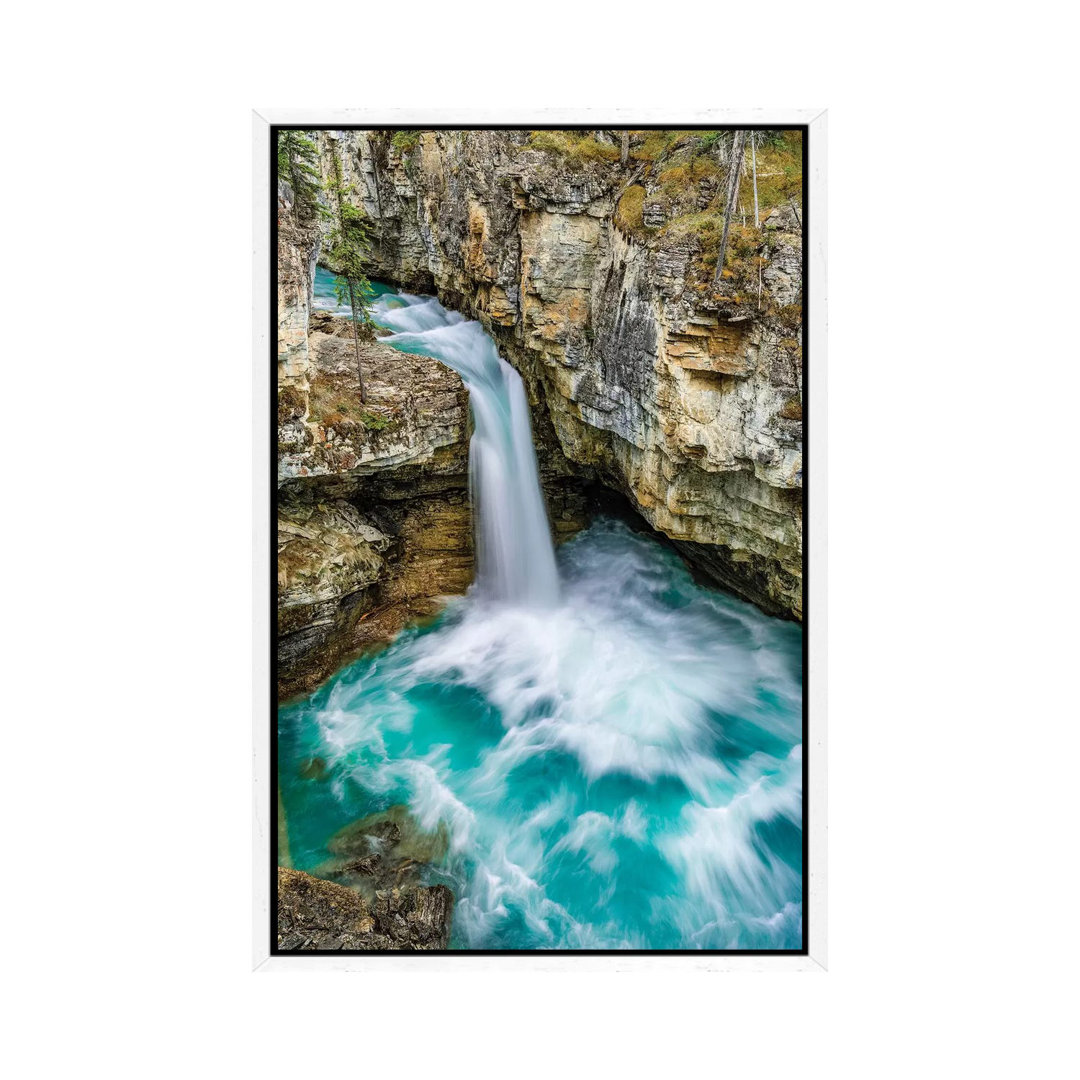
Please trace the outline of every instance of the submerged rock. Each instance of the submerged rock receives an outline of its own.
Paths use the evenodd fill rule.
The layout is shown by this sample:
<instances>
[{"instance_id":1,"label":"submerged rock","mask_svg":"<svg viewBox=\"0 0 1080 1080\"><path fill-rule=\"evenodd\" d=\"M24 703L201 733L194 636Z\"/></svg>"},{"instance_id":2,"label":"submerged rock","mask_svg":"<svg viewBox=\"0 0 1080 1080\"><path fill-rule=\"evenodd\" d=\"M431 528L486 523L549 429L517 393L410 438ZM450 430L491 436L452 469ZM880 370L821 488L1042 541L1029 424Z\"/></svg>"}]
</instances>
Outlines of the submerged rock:
<instances>
[{"instance_id":1,"label":"submerged rock","mask_svg":"<svg viewBox=\"0 0 1080 1080\"><path fill-rule=\"evenodd\" d=\"M327 849L335 854L354 857L366 855L375 851L391 854L400 859L407 859L424 863L438 863L445 857L449 846L449 834L445 823L440 821L436 829L431 832L422 829L414 816L404 804L396 804L385 810L367 816L341 829L327 843Z\"/></svg>"},{"instance_id":2,"label":"submerged rock","mask_svg":"<svg viewBox=\"0 0 1080 1080\"><path fill-rule=\"evenodd\" d=\"M376 951L399 950L440 950L448 947L454 896L446 886L392 888L378 892L372 904L355 890L311 876L304 872L278 867L277 944L281 950L353 950Z\"/></svg>"},{"instance_id":3,"label":"submerged rock","mask_svg":"<svg viewBox=\"0 0 1080 1080\"><path fill-rule=\"evenodd\" d=\"M327 778L329 772L326 761L320 757L313 757L306 760L301 766L299 771L300 776L306 779L319 780L323 780Z\"/></svg>"},{"instance_id":4,"label":"submerged rock","mask_svg":"<svg viewBox=\"0 0 1080 1080\"><path fill-rule=\"evenodd\" d=\"M440 822L434 831L424 831L406 806L398 804L378 813L369 815L343 828L326 842L326 848L337 857L316 866L315 875L337 881L357 889L370 900L375 900L382 891L418 886L426 869L443 861L449 849L449 834L445 823Z\"/></svg>"}]
</instances>

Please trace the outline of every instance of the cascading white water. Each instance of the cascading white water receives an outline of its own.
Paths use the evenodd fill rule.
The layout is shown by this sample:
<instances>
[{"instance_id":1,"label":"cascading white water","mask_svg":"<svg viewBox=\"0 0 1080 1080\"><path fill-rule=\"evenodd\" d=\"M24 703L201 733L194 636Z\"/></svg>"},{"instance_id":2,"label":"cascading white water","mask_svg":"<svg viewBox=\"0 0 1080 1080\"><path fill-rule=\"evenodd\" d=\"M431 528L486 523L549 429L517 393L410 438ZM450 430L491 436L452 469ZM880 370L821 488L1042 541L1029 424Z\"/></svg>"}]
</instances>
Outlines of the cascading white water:
<instances>
[{"instance_id":1,"label":"cascading white water","mask_svg":"<svg viewBox=\"0 0 1080 1080\"><path fill-rule=\"evenodd\" d=\"M552 541L539 482L526 396L520 376L499 354L479 323L447 310L433 298L402 293L377 299L372 313L377 322L395 332L381 339L401 350L437 357L460 374L469 392L474 429L470 444L470 487L473 501L477 555L476 590L483 599L529 606L551 606L559 600L559 587Z\"/></svg>"}]
</instances>

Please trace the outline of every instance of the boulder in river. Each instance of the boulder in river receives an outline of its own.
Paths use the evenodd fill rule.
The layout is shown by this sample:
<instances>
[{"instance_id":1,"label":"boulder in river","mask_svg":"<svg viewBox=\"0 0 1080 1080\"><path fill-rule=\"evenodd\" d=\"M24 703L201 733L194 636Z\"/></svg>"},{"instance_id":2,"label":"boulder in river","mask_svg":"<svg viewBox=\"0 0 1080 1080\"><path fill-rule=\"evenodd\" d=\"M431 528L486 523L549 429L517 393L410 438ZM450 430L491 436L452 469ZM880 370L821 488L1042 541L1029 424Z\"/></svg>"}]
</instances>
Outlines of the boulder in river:
<instances>
[{"instance_id":1,"label":"boulder in river","mask_svg":"<svg viewBox=\"0 0 1080 1080\"><path fill-rule=\"evenodd\" d=\"M449 835L446 825L441 821L433 831L424 831L414 816L404 804L398 804L353 822L337 832L327 843L327 849L334 854L355 859L374 853L392 854L396 859L407 859L418 863L437 864L445 857L449 846Z\"/></svg>"}]
</instances>

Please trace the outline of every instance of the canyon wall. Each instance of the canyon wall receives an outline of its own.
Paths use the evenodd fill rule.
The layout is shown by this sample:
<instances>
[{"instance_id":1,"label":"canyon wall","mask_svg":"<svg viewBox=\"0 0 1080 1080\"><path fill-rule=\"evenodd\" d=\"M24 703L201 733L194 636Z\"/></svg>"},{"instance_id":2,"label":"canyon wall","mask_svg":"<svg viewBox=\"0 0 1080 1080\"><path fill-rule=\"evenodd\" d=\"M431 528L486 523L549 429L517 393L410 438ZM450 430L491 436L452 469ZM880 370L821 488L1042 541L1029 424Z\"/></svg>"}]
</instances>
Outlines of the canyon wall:
<instances>
[{"instance_id":1,"label":"canyon wall","mask_svg":"<svg viewBox=\"0 0 1080 1080\"><path fill-rule=\"evenodd\" d=\"M401 353L366 336L360 351L368 401L361 405L350 322L311 310L311 283L320 240L317 227L297 223L287 187L279 191L277 627L278 692L281 697L312 688L360 648L389 639L407 623L438 611L441 596L464 593L473 575L471 516L468 501L468 400L459 375L432 358Z\"/></svg>"},{"instance_id":2,"label":"canyon wall","mask_svg":"<svg viewBox=\"0 0 1080 1080\"><path fill-rule=\"evenodd\" d=\"M538 451L550 498L556 474L579 483L594 480L622 492L645 519L708 576L773 613L802 618L802 209L789 160L763 146L752 163L763 167L760 225L743 209L729 239L728 258L715 284L721 200L726 186L725 133L633 133L624 163L615 133L498 131L318 132L321 163L327 181L336 167L372 222L372 275L438 298L481 321L525 380L533 405ZM304 348L287 319L286 370ZM745 208L749 181L744 178L740 203Z\"/></svg>"}]
</instances>

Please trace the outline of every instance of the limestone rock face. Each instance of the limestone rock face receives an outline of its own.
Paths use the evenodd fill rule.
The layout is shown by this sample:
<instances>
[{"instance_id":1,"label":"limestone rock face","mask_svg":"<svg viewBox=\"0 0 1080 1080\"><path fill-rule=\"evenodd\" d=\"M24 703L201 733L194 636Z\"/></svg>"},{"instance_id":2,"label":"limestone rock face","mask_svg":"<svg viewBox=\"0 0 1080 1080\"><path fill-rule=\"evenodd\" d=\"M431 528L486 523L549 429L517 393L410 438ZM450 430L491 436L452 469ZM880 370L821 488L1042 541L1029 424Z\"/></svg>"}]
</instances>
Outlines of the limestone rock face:
<instances>
[{"instance_id":1,"label":"limestone rock face","mask_svg":"<svg viewBox=\"0 0 1080 1080\"><path fill-rule=\"evenodd\" d=\"M278 666L287 682L306 659L320 657L316 670L339 659L358 619L372 606L371 598L390 571L388 557L396 541L370 524L353 504L344 499L297 498L280 506L278 518Z\"/></svg>"},{"instance_id":2,"label":"limestone rock face","mask_svg":"<svg viewBox=\"0 0 1080 1080\"><path fill-rule=\"evenodd\" d=\"M295 870L278 867L277 944L282 950L360 950L371 951L400 950L442 950L448 947L454 895L444 885L379 890L372 903L355 890Z\"/></svg>"},{"instance_id":3,"label":"limestone rock face","mask_svg":"<svg viewBox=\"0 0 1080 1080\"><path fill-rule=\"evenodd\" d=\"M774 208L762 223L760 249L740 265L758 267L750 282L724 279L716 291L701 239L671 212L662 184L636 159L620 167L617 151L594 139L592 156L573 160L543 148L522 131L423 131L409 148L388 131L319 133L325 171L335 153L373 223L375 276L426 292L480 320L525 379L533 405L541 471L593 478L624 493L641 514L714 579L772 612L802 618L802 498L801 221L795 205ZM696 182L697 206L707 205L720 186L714 168Z\"/></svg>"}]
</instances>

